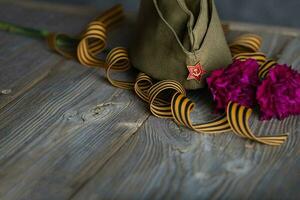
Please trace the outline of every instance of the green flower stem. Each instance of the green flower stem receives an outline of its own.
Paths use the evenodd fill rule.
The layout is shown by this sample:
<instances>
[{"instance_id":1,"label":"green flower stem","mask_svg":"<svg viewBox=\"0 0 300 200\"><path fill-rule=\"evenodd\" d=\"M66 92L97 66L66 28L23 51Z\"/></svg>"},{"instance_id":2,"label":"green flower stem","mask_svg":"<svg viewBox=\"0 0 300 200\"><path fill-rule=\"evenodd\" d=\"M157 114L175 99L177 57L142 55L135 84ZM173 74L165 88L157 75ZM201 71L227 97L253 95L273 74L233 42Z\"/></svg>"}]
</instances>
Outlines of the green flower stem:
<instances>
[{"instance_id":1,"label":"green flower stem","mask_svg":"<svg viewBox=\"0 0 300 200\"><path fill-rule=\"evenodd\" d=\"M45 39L52 33L46 30L41 30L25 27L2 21L0 21L0 30L6 31L7 32L21 35L33 38L41 39ZM57 37L57 41L56 41L58 46L68 48L76 48L77 45L79 41L79 39L71 37L65 36L63 37Z\"/></svg>"},{"instance_id":2,"label":"green flower stem","mask_svg":"<svg viewBox=\"0 0 300 200\"><path fill-rule=\"evenodd\" d=\"M6 31L8 32L17 34L31 37L36 38L45 39L48 35L49 37L50 32L49 32L45 30L39 30L31 28L25 27L24 27L10 23L2 21L0 21L0 30Z\"/></svg>"},{"instance_id":3,"label":"green flower stem","mask_svg":"<svg viewBox=\"0 0 300 200\"><path fill-rule=\"evenodd\" d=\"M41 39L45 39L52 33L46 30L42 30L31 28L21 26L6 22L0 20L0 30L5 31L11 33L17 34L33 38ZM73 49L77 49L76 48L80 40L79 38L67 36L68 35L59 35L57 38L56 42L57 46L65 48ZM106 49L101 53L108 53L110 50L111 49Z\"/></svg>"}]
</instances>

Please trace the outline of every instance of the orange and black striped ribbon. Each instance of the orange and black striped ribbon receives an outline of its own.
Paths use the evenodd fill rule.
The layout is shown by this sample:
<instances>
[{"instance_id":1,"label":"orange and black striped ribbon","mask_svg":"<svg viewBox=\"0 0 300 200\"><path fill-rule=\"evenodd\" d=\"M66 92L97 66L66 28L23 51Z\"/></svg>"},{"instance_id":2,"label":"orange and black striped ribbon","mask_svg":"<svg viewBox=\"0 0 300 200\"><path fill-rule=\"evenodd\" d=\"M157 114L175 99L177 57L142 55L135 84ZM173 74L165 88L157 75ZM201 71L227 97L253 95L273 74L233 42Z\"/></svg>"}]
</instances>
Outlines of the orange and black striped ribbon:
<instances>
[{"instance_id":1,"label":"orange and black striped ribbon","mask_svg":"<svg viewBox=\"0 0 300 200\"><path fill-rule=\"evenodd\" d=\"M135 84L135 82L122 81L111 78L111 71L115 71L120 72L126 71L130 69L130 65L128 53L126 49L121 47L117 48L115 48L107 55L106 62L107 66L106 71L106 76L108 80L113 86L124 89L133 89Z\"/></svg>"},{"instance_id":2,"label":"orange and black striped ribbon","mask_svg":"<svg viewBox=\"0 0 300 200\"><path fill-rule=\"evenodd\" d=\"M273 145L280 145L286 141L288 136L287 134L280 135L274 136L255 136L252 132L249 126L248 122L252 112L252 109L247 108L236 103L230 102L227 107L227 118L230 125L233 131L233 132L242 137L250 139L264 144Z\"/></svg>"},{"instance_id":3,"label":"orange and black striped ribbon","mask_svg":"<svg viewBox=\"0 0 300 200\"><path fill-rule=\"evenodd\" d=\"M259 73L258 76L262 79L264 79L267 75L270 70L275 66L277 65L277 62L273 60L268 60L266 61L261 65L259 69Z\"/></svg>"},{"instance_id":4,"label":"orange and black striped ribbon","mask_svg":"<svg viewBox=\"0 0 300 200\"><path fill-rule=\"evenodd\" d=\"M90 23L88 25L86 29L81 36L81 39L78 45L77 50L77 57L80 63L86 66L90 67L102 67L107 68L106 62L98 57L101 52L106 48L107 44L107 29L109 29L116 23L123 19L124 15L123 9L121 5L118 5L105 12Z\"/></svg>"},{"instance_id":5,"label":"orange and black striped ribbon","mask_svg":"<svg viewBox=\"0 0 300 200\"><path fill-rule=\"evenodd\" d=\"M145 101L149 103L152 114L158 117L163 118L170 118L175 120L178 125L183 125L192 129L198 132L205 133L218 133L227 132L231 130L226 118L226 114L220 117L207 123L199 124L193 124L190 116L195 104L190 100L186 96L186 92L182 85L176 81L170 80L161 81L153 85L152 80L149 76L141 72L138 76L135 87L135 91L138 96ZM161 98L161 95L165 92L173 92L172 96L171 103L168 103L168 101Z\"/></svg>"},{"instance_id":6,"label":"orange and black striped ribbon","mask_svg":"<svg viewBox=\"0 0 300 200\"><path fill-rule=\"evenodd\" d=\"M124 89L133 89L140 98L149 104L150 110L152 114L160 118L169 118L174 120L178 125L182 125L200 133L209 133L207 134L222 133L232 131L239 136L268 145L280 145L286 141L288 135L268 136L256 136L251 130L249 124L249 119L252 113L252 109L230 102L225 113L216 119L206 123L194 124L191 119L191 114L196 104L186 97L186 92L182 85L176 81L171 80L167 80L156 82L149 76L144 73L139 73L135 82L116 80L111 77L111 72L123 72L130 69L130 63L128 53L125 48L119 47L112 49L104 61L97 56L106 48L107 35L107 31L111 26L120 21L123 17L123 11L122 7L118 5L105 12L90 23L80 37L76 49L76 56L80 63L86 66L97 67L102 67L106 69L106 76L108 80L113 86ZM235 39L229 46L232 53L233 59L245 60L251 58L257 60L260 65L258 76L261 78L265 78L271 68L276 65L276 61L267 60L265 54L259 51L262 41L261 37L253 34L245 34ZM68 36L60 34L53 34L49 39L49 45L59 53L68 58L74 57L74 53L57 45L58 36L68 38Z\"/></svg>"},{"instance_id":7,"label":"orange and black striped ribbon","mask_svg":"<svg viewBox=\"0 0 300 200\"><path fill-rule=\"evenodd\" d=\"M100 53L104 51L107 45L107 30L108 30L117 23L124 18L124 14L123 9L121 5L117 5L103 13L90 23L88 24L86 28L79 36L73 37L63 34L59 34L55 33L51 34L48 38L48 43L50 48L67 58L77 58L80 63L85 66L90 67L101 67L106 68L107 66L105 61L98 57ZM61 39L78 40L75 48L70 48L59 45L58 40Z\"/></svg>"},{"instance_id":8,"label":"orange and black striped ribbon","mask_svg":"<svg viewBox=\"0 0 300 200\"><path fill-rule=\"evenodd\" d=\"M237 59L243 61L244 61L251 58L251 59L255 59L258 63L260 65L264 64L266 61L266 57L264 53L260 52L252 52L248 53L239 53L234 56L233 55L233 59Z\"/></svg>"},{"instance_id":9,"label":"orange and black striped ribbon","mask_svg":"<svg viewBox=\"0 0 300 200\"><path fill-rule=\"evenodd\" d=\"M262 40L263 39L259 36L254 34L243 34L235 39L229 46L233 56L237 55L235 54L246 53L253 53L258 52L261 46Z\"/></svg>"},{"instance_id":10,"label":"orange and black striped ribbon","mask_svg":"<svg viewBox=\"0 0 300 200\"><path fill-rule=\"evenodd\" d=\"M221 133L230 131L231 129L226 118L226 114L216 119L209 122L194 125L191 120L191 113L195 106L195 104L184 95L180 93L176 93L173 97L172 99L171 106L172 114L176 122L192 129L200 133L211 133L215 134L216 133Z\"/></svg>"}]
</instances>

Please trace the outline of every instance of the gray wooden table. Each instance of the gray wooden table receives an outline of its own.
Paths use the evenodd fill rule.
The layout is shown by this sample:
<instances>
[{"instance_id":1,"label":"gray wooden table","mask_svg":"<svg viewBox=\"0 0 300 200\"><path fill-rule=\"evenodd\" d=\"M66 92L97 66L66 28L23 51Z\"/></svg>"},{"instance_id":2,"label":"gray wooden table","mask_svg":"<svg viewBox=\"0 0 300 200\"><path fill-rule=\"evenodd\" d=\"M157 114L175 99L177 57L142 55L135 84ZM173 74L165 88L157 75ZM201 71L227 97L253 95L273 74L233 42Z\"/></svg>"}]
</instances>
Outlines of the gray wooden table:
<instances>
[{"instance_id":1,"label":"gray wooden table","mask_svg":"<svg viewBox=\"0 0 300 200\"><path fill-rule=\"evenodd\" d=\"M231 133L220 135L207 135L197 134L184 128L179 128L172 121L159 119L151 115L146 105L131 92L112 87L105 79L103 71L85 68L75 61L66 60L60 56L50 52L44 42L6 33L0 31L0 90L11 89L11 93L0 95L0 200L22 199L26 200L45 199L49 200L72 199L300 199L300 162L299 117L292 117L280 122L276 120L259 124L256 116L252 117L251 127L257 134L271 134L290 132L289 140L283 145L277 148L254 143L240 138ZM53 4L2 3L1 4L0 19L27 26L74 34L79 32L88 21L99 12L92 8L68 6L57 6ZM240 33L249 31L259 33L264 39L262 51L266 52L269 57L278 58L279 62L292 64L294 68L300 68L300 31L276 27L265 27L231 22L231 31L228 36L229 40ZM193 119L200 120L211 118L212 108L206 103L210 101L204 91L198 91L190 94L198 104ZM118 30L112 34L110 45L127 45L130 37L130 32L124 31L125 27L130 31L133 23L129 20Z\"/></svg>"}]
</instances>

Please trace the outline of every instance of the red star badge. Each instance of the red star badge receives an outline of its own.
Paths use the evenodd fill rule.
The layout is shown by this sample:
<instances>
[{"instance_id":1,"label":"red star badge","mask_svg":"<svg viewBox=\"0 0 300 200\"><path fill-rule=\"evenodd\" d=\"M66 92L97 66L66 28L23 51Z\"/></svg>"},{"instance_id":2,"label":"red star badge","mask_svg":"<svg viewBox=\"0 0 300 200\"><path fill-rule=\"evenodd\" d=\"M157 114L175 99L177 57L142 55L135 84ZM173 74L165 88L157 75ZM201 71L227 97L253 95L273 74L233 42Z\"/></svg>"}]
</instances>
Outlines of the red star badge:
<instances>
[{"instance_id":1,"label":"red star badge","mask_svg":"<svg viewBox=\"0 0 300 200\"><path fill-rule=\"evenodd\" d=\"M208 72L204 70L202 65L200 65L200 63L195 64L197 65L191 66L187 66L189 72L189 76L188 74L187 80L195 80L200 81L203 75L207 73Z\"/></svg>"}]
</instances>

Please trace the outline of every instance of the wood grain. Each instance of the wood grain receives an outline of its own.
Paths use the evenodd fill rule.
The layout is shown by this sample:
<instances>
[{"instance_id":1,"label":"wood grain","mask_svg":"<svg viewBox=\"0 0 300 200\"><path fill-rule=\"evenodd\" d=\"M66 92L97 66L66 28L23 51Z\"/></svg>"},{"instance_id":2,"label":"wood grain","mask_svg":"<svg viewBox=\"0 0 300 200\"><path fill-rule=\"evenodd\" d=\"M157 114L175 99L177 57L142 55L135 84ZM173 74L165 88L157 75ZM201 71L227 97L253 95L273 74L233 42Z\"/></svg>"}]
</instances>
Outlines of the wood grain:
<instances>
[{"instance_id":1,"label":"wood grain","mask_svg":"<svg viewBox=\"0 0 300 200\"><path fill-rule=\"evenodd\" d=\"M60 64L65 59L55 54L48 49L46 42L15 35L10 33L0 32L0 33L0 46L1 44L0 53L0 91L6 89L11 89L12 93L8 95L0 95L0 109L6 105L17 97L25 92L44 78L52 68ZM60 13L42 11L37 9L28 9L8 4L1 5L7 9L3 9L0 13L0 18L1 20L30 27L52 31L71 33L73 34L80 32L83 27L92 16L86 17L73 16Z\"/></svg>"},{"instance_id":2,"label":"wood grain","mask_svg":"<svg viewBox=\"0 0 300 200\"><path fill-rule=\"evenodd\" d=\"M42 42L2 33L8 40L1 40L3 55L1 62L1 79L3 87L14 89L10 101L1 100L3 107L0 112L0 199L66 199L83 186L98 170L122 145L140 126L149 114L132 93L111 87L104 79L103 70L98 73L94 70L89 70L73 61L67 61L59 56L47 50ZM16 16L22 16L30 10L8 5L8 9L15 10L5 16L6 20L28 26L31 19L39 21L33 27L42 28L49 25L49 29L75 33L82 29L82 25L87 18L80 18L69 15L34 10L25 18L15 19ZM125 30L123 37L112 33L112 45L124 40L127 35ZM43 19L43 15L49 14L50 18ZM14 64L20 61L22 65ZM64 26L68 28L58 29ZM60 25L54 27L55 23Z\"/></svg>"},{"instance_id":3,"label":"wood grain","mask_svg":"<svg viewBox=\"0 0 300 200\"><path fill-rule=\"evenodd\" d=\"M260 124L256 113L250 125L257 134L271 134L290 132L289 140L283 146L276 148L250 142L229 133L222 135L202 135L177 126L172 121L159 119L151 116L145 104L139 100L132 92L120 90L112 87L105 81L103 71L85 68L73 61L67 61L47 50L42 42L11 35L0 33L0 83L2 88L13 88L13 93L8 96L0 96L0 199L8 200L63 199L259 199L297 199L300 195L298 188L300 175L299 171L300 163L299 157L300 149L299 139L300 125L299 117L292 117L280 122L276 120ZM32 7L5 3L6 12L0 14L1 19L20 24L70 33L79 32L89 18L95 15L93 9L87 18L73 13L74 8L69 12L55 11L46 7L42 10ZM299 69L300 65L300 40L295 31L289 30L287 35L280 30L251 26L251 32L255 30L263 37L264 42L262 50L269 56L283 63L288 63ZM198 105L193 115L194 121L204 121L214 118L212 102L206 90L188 93ZM116 29L109 43L111 47L118 45L128 46L131 36L133 22L132 17L120 27L122 35ZM228 40L241 33L248 30L249 26L235 26L236 30L229 33ZM132 74L125 74L124 78L132 78Z\"/></svg>"},{"instance_id":4,"label":"wood grain","mask_svg":"<svg viewBox=\"0 0 300 200\"><path fill-rule=\"evenodd\" d=\"M67 62L52 71L48 77L39 84L0 111L0 164L1 168L0 199L66 199L83 184L91 178L98 170L123 144L131 135L135 133L149 114L140 102L129 92L113 88L96 73L92 70L88 70L73 62Z\"/></svg>"},{"instance_id":5,"label":"wood grain","mask_svg":"<svg viewBox=\"0 0 300 200\"><path fill-rule=\"evenodd\" d=\"M251 142L240 138L231 133L213 136L207 135L198 135L186 129L177 127L173 122L150 117L143 126L110 160L87 185L75 195L73 199L198 199L297 199L300 194L298 187L300 183L299 163L300 144L299 140L300 122L299 117L291 117L283 121L273 120L269 122L262 123L258 121L257 113L252 119L251 127L257 134L272 134L290 132L288 143L276 148ZM277 35L271 36L268 40L264 40L263 49L271 55L275 53L280 55L279 61L291 64L300 69L300 38L292 39L285 43ZM196 120L205 120L212 118L210 101L206 91L190 93L197 103L198 108L193 117Z\"/></svg>"}]
</instances>

